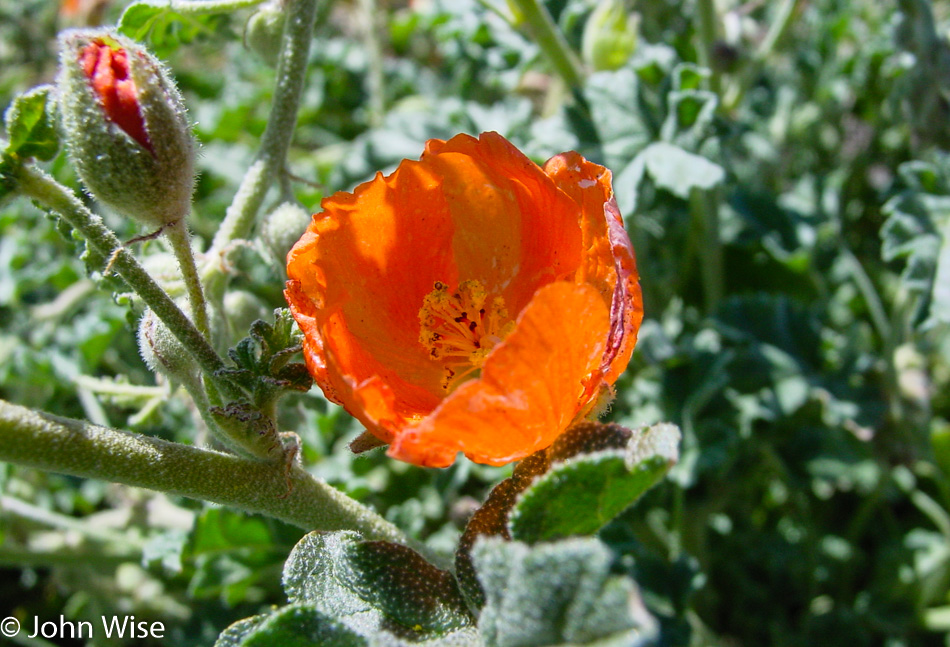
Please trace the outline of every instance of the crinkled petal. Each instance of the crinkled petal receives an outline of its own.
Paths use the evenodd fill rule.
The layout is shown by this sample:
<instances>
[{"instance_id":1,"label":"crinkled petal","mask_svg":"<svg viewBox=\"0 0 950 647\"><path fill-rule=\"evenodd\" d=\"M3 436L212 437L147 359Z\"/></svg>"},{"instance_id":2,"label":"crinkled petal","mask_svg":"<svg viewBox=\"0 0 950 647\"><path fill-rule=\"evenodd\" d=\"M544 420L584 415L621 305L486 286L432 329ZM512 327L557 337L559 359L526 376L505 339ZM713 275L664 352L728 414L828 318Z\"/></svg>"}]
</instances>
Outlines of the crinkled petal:
<instances>
[{"instance_id":1,"label":"crinkled petal","mask_svg":"<svg viewBox=\"0 0 950 647\"><path fill-rule=\"evenodd\" d=\"M637 339L637 335L643 316L642 296L633 248L626 232L613 194L610 170L590 162L574 151L555 156L545 164L544 170L561 190L580 206L583 241L583 259L575 279L579 282L586 282L597 288L611 311L611 328L602 366L606 381L612 384L627 367Z\"/></svg>"},{"instance_id":2,"label":"crinkled petal","mask_svg":"<svg viewBox=\"0 0 950 647\"><path fill-rule=\"evenodd\" d=\"M591 286L563 281L542 287L520 314L515 330L487 359L480 378L465 383L443 401L429 417L398 432L388 453L398 459L424 466L441 467L450 465L460 451L475 462L500 465L522 458L549 445L567 427L586 403L590 379L600 380L600 368L610 328L609 312L599 292Z\"/></svg>"}]
</instances>

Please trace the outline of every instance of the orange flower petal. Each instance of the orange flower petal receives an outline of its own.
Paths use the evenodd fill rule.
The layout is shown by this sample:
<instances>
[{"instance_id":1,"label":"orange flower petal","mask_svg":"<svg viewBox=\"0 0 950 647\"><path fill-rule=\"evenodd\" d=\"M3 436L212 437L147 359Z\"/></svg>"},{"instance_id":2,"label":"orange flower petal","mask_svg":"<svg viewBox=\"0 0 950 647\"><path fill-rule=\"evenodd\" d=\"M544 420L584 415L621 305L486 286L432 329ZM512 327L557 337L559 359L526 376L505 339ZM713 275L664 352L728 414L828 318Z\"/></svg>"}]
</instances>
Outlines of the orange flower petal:
<instances>
[{"instance_id":1,"label":"orange flower petal","mask_svg":"<svg viewBox=\"0 0 950 647\"><path fill-rule=\"evenodd\" d=\"M539 289L520 315L515 330L487 359L480 378L465 383L443 401L429 417L396 433L388 455L419 465L441 467L450 465L459 451L478 463L501 465L524 457L549 445L570 423L584 404L589 380L598 376L610 327L609 312L598 290L588 285L557 281Z\"/></svg>"},{"instance_id":2,"label":"orange flower petal","mask_svg":"<svg viewBox=\"0 0 950 647\"><path fill-rule=\"evenodd\" d=\"M580 264L581 236L576 204L566 195L558 190L552 181L538 166L499 134L484 133L477 139L467 135L459 135L446 142L431 140L421 161L442 178L444 196L455 227L451 248L461 279L478 279L490 288L498 288L512 313L520 312L540 286L572 275Z\"/></svg>"},{"instance_id":3,"label":"orange flower petal","mask_svg":"<svg viewBox=\"0 0 950 647\"><path fill-rule=\"evenodd\" d=\"M328 385L340 400L347 381L358 385L374 374L384 374L398 400L420 400L403 391L419 388L430 393L428 413L442 395L439 385L441 373L418 341L419 330L418 313L422 300L436 280L455 280L455 268L448 250L453 228L441 196L440 181L417 162L404 162L394 174L385 178L381 175L357 188L354 193L338 193L324 200L322 213L316 215L305 234L288 255L288 302L300 313L312 312L312 331L321 341L309 344L316 355L339 351L334 368L323 358L324 369L314 376L322 388ZM315 366L321 362L315 358L310 362Z\"/></svg>"},{"instance_id":4,"label":"orange flower petal","mask_svg":"<svg viewBox=\"0 0 950 647\"><path fill-rule=\"evenodd\" d=\"M626 368L637 340L637 335L643 316L642 296L633 248L627 235L613 194L610 170L590 162L574 151L555 156L545 164L544 170L561 190L568 195L580 207L583 238L583 261L575 279L596 286L610 308L612 325L602 368L607 382L612 384Z\"/></svg>"}]
</instances>

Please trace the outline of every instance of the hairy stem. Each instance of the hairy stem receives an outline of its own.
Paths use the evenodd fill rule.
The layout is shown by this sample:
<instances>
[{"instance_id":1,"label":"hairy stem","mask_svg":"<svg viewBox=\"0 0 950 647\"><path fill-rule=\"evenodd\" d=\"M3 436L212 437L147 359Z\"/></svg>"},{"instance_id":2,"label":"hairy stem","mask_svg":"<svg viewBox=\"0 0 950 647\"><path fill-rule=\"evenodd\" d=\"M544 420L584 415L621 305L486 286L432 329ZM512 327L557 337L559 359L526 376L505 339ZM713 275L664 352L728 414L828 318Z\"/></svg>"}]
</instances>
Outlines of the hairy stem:
<instances>
[{"instance_id":1,"label":"hairy stem","mask_svg":"<svg viewBox=\"0 0 950 647\"><path fill-rule=\"evenodd\" d=\"M317 4L316 0L290 0L278 66L274 100L259 151L253 164L249 167L217 233L208 254L209 262L204 276L213 301L224 289L222 261L229 254L234 242L248 237L268 191L283 168L296 123L297 114L305 79Z\"/></svg>"},{"instance_id":2,"label":"hairy stem","mask_svg":"<svg viewBox=\"0 0 950 647\"><path fill-rule=\"evenodd\" d=\"M188 296L192 315L196 328L208 339L210 332L207 309L202 287L190 242L190 237L183 217L165 228L164 233L171 246L178 261Z\"/></svg>"},{"instance_id":3,"label":"hairy stem","mask_svg":"<svg viewBox=\"0 0 950 647\"><path fill-rule=\"evenodd\" d=\"M582 85L584 76L582 65L553 20L551 16L538 0L512 0L522 14L530 32L545 56L558 74L567 84L570 88L575 89Z\"/></svg>"},{"instance_id":4,"label":"hairy stem","mask_svg":"<svg viewBox=\"0 0 950 647\"><path fill-rule=\"evenodd\" d=\"M204 336L104 223L101 218L87 209L72 192L43 171L33 166L25 165L18 169L15 177L19 191L36 201L43 206L57 213L85 238L92 247L103 257L112 259L112 267L165 324L178 340L191 354L217 387L230 396L236 397L240 394L230 383L215 377L215 373L225 367L224 362L210 345Z\"/></svg>"},{"instance_id":5,"label":"hairy stem","mask_svg":"<svg viewBox=\"0 0 950 647\"><path fill-rule=\"evenodd\" d=\"M392 524L344 494L295 465L288 469L280 463L266 463L90 424L34 411L0 400L0 461L76 476L101 479L230 506L249 512L267 515L308 530L356 530L368 539L406 543L406 537Z\"/></svg>"}]
</instances>

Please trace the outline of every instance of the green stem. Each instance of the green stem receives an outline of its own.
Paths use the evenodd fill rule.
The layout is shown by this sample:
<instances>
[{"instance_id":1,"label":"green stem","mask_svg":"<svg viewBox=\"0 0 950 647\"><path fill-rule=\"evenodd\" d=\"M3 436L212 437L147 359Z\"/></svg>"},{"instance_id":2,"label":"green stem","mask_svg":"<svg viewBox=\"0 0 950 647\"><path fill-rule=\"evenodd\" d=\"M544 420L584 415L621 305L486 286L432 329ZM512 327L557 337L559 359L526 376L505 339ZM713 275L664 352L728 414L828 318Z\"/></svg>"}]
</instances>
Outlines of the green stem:
<instances>
[{"instance_id":1,"label":"green stem","mask_svg":"<svg viewBox=\"0 0 950 647\"><path fill-rule=\"evenodd\" d=\"M507 25L513 29L517 28L513 20L511 15L502 10L489 0L476 0L478 4L503 20Z\"/></svg>"},{"instance_id":2,"label":"green stem","mask_svg":"<svg viewBox=\"0 0 950 647\"><path fill-rule=\"evenodd\" d=\"M133 550L140 551L142 546L138 539L124 533L94 527L82 520L38 507L14 497L4 495L0 497L0 512L51 528L76 532L86 538L100 542L115 544Z\"/></svg>"},{"instance_id":3,"label":"green stem","mask_svg":"<svg viewBox=\"0 0 950 647\"><path fill-rule=\"evenodd\" d=\"M740 76L737 84L733 86L734 90L723 102L723 107L727 112L731 112L738 107L752 83L759 75L765 63L775 50L779 43L783 40L793 23L793 19L801 0L784 0L775 13L775 17L765 37L754 55L752 62Z\"/></svg>"},{"instance_id":4,"label":"green stem","mask_svg":"<svg viewBox=\"0 0 950 647\"><path fill-rule=\"evenodd\" d=\"M364 28L364 45L367 51L368 61L368 72L366 80L366 87L369 97L369 121L371 126L376 127L381 126L385 110L384 74L382 50L379 39L383 15L379 8L377 0L359 0L359 7Z\"/></svg>"},{"instance_id":5,"label":"green stem","mask_svg":"<svg viewBox=\"0 0 950 647\"><path fill-rule=\"evenodd\" d=\"M188 296L192 316L196 327L206 338L210 340L210 330L206 305L201 282L191 247L190 237L183 217L165 228L164 233L171 246L178 261Z\"/></svg>"},{"instance_id":6,"label":"green stem","mask_svg":"<svg viewBox=\"0 0 950 647\"><path fill-rule=\"evenodd\" d=\"M706 309L706 313L712 313L724 295L724 271L723 250L720 234L718 190L713 189L707 190L695 189L691 192L689 202L693 228L697 231L696 242L696 251L700 266L700 272Z\"/></svg>"},{"instance_id":7,"label":"green stem","mask_svg":"<svg viewBox=\"0 0 950 647\"><path fill-rule=\"evenodd\" d=\"M252 513L264 514L308 530L356 530L368 539L406 543L406 539L399 529L369 509L295 465L288 470L284 465L244 459L239 457L37 412L0 400L0 461L81 477L101 479L230 506Z\"/></svg>"},{"instance_id":8,"label":"green stem","mask_svg":"<svg viewBox=\"0 0 950 647\"><path fill-rule=\"evenodd\" d=\"M224 290L225 282L223 262L230 253L234 242L248 237L267 193L284 166L295 126L305 79L317 4L316 0L290 0L277 72L277 82L274 93L274 100L258 154L246 173L232 203L229 207L212 243L204 276L212 300L216 302Z\"/></svg>"},{"instance_id":9,"label":"green stem","mask_svg":"<svg viewBox=\"0 0 950 647\"><path fill-rule=\"evenodd\" d=\"M715 6L714 0L697 0L698 25L698 31L700 39L699 58L702 65L710 70L710 90L719 95L721 91L721 77L714 60L714 53L718 36L718 17Z\"/></svg>"},{"instance_id":10,"label":"green stem","mask_svg":"<svg viewBox=\"0 0 950 647\"><path fill-rule=\"evenodd\" d=\"M775 49L777 45L784 37L788 31L792 23L795 10L801 0L784 0L778 9L774 19L765 37L756 52L755 57L758 61L763 61L768 58Z\"/></svg>"},{"instance_id":11,"label":"green stem","mask_svg":"<svg viewBox=\"0 0 950 647\"><path fill-rule=\"evenodd\" d=\"M120 564L130 562L136 563L141 561L141 551L110 544L106 546L95 545L79 548L58 548L51 550L37 550L7 545L0 546L0 567L22 568L27 567L92 567L97 569L114 568Z\"/></svg>"},{"instance_id":12,"label":"green stem","mask_svg":"<svg viewBox=\"0 0 950 647\"><path fill-rule=\"evenodd\" d=\"M583 82L584 74L581 62L573 51L547 11L537 0L512 0L522 15L533 37L557 73L567 84L572 89L580 88Z\"/></svg>"},{"instance_id":13,"label":"green stem","mask_svg":"<svg viewBox=\"0 0 950 647\"><path fill-rule=\"evenodd\" d=\"M226 367L224 363L197 328L104 223L101 218L87 209L70 190L60 184L43 171L35 167L24 165L17 170L15 177L19 190L45 207L57 213L85 238L89 244L103 257L113 259L112 267L166 325L179 341L194 357L203 370L219 388L234 398L240 394L232 384L214 377L216 372Z\"/></svg>"},{"instance_id":14,"label":"green stem","mask_svg":"<svg viewBox=\"0 0 950 647\"><path fill-rule=\"evenodd\" d=\"M80 387L86 389L93 393L109 396L114 396L126 398L142 399L163 398L169 395L168 390L162 386L147 386L125 383L106 378L98 378L81 374L72 379Z\"/></svg>"}]
</instances>

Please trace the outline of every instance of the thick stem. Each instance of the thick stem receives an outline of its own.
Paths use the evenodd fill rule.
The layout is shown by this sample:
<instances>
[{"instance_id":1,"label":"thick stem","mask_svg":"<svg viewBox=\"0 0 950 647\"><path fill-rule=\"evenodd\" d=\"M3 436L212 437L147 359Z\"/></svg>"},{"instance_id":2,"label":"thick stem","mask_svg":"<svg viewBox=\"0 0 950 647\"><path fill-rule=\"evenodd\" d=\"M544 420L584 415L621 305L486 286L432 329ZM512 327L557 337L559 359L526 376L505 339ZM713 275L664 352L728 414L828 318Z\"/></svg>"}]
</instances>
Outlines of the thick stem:
<instances>
[{"instance_id":1,"label":"thick stem","mask_svg":"<svg viewBox=\"0 0 950 647\"><path fill-rule=\"evenodd\" d=\"M206 338L210 340L210 331L206 304L201 283L190 242L190 237L183 217L165 228L164 233L171 246L179 264L189 301L192 316L196 327Z\"/></svg>"},{"instance_id":2,"label":"thick stem","mask_svg":"<svg viewBox=\"0 0 950 647\"><path fill-rule=\"evenodd\" d=\"M540 48L557 73L567 84L572 89L580 88L584 77L583 68L577 56L572 50L550 15L538 0L512 0L523 16L529 30Z\"/></svg>"},{"instance_id":3,"label":"thick stem","mask_svg":"<svg viewBox=\"0 0 950 647\"><path fill-rule=\"evenodd\" d=\"M0 461L76 476L101 479L230 506L249 512L267 515L308 530L356 530L368 539L405 543L406 539L399 529L372 511L295 465L288 470L282 463L266 463L108 428L37 412L0 400Z\"/></svg>"},{"instance_id":4,"label":"thick stem","mask_svg":"<svg viewBox=\"0 0 950 647\"><path fill-rule=\"evenodd\" d=\"M25 164L17 170L16 179L20 192L57 213L85 238L90 245L103 257L112 259L112 267L166 325L179 341L193 356L204 371L217 386L232 397L237 397L240 393L229 383L214 377L215 373L225 367L224 363L197 328L124 246L99 217L87 209L70 190L58 183L44 171Z\"/></svg>"},{"instance_id":5,"label":"thick stem","mask_svg":"<svg viewBox=\"0 0 950 647\"><path fill-rule=\"evenodd\" d=\"M227 255L236 240L247 239L267 192L283 169L295 126L306 73L316 9L317 0L291 0L283 34L283 41L277 71L277 80L272 107L256 160L247 171L219 229L216 234L209 252L205 278L213 300L217 298L214 292L223 291L224 282L217 275L222 274L222 257Z\"/></svg>"}]
</instances>

